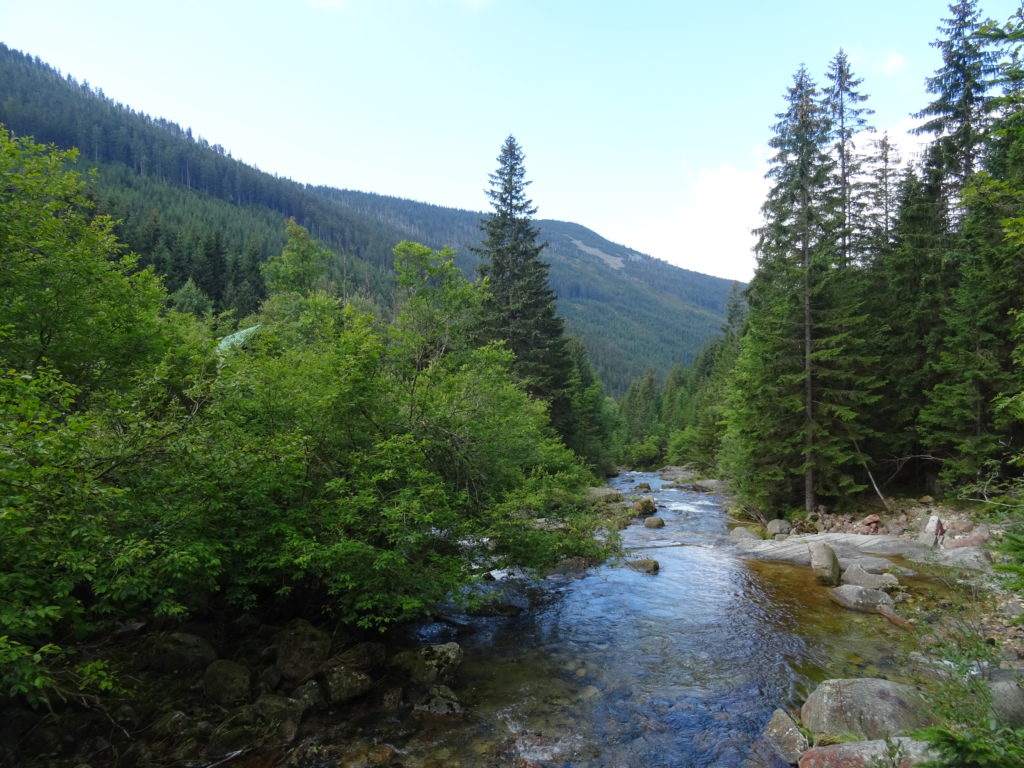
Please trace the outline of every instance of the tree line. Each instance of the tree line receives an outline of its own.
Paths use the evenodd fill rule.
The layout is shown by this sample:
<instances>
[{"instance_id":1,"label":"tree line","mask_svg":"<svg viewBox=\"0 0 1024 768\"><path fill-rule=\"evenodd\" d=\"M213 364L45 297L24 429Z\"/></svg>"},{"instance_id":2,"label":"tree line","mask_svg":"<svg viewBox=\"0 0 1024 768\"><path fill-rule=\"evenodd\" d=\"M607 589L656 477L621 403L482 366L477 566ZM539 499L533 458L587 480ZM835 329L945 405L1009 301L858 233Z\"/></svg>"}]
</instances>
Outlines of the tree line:
<instances>
[{"instance_id":1,"label":"tree line","mask_svg":"<svg viewBox=\"0 0 1024 768\"><path fill-rule=\"evenodd\" d=\"M953 2L935 43L943 63L926 84L932 100L918 113L920 134L929 140L920 157L903 162L889 137L873 130L868 98L844 51L838 51L819 82L803 65L795 74L773 129L769 190L758 235L756 276L742 295L736 294L723 335L706 348L691 368L671 373L662 384L650 374L632 383L622 403L625 458L643 463L678 462L729 477L743 505L768 517L848 504L862 493L879 494L903 488L991 501L1018 494L1022 437L1020 353L1024 266L1021 250L1024 215L1024 139L1020 59L1024 20L1019 10L1007 23L984 21L975 0Z\"/></svg>"}]
</instances>

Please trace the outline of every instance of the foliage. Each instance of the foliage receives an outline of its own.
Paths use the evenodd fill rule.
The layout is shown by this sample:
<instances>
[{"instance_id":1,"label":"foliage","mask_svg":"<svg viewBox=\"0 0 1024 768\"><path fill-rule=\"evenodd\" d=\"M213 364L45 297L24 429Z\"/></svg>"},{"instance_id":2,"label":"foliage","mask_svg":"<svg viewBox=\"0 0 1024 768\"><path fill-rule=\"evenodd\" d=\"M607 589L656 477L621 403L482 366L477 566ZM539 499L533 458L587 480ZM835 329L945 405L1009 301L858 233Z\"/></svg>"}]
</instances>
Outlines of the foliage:
<instances>
[{"instance_id":1,"label":"foliage","mask_svg":"<svg viewBox=\"0 0 1024 768\"><path fill-rule=\"evenodd\" d=\"M523 391L508 350L474 341L487 292L464 278L447 254L405 242L395 252L402 295L393 322L380 319L334 296L326 252L299 225L289 222L289 242L266 269L271 296L260 305L245 343L218 348L216 338L233 329L226 318L195 312L200 286L170 298L150 271L133 271L106 219L88 220L79 178L64 168L65 153L5 137L0 145L8 185L0 198L5 306L0 384L0 693L39 702L83 687L101 693L114 690L114 672L77 653L78 645L123 617L185 617L210 604L226 610L314 609L362 626L380 627L425 614L488 569L517 562L543 568L568 555L598 556L604 548L594 538L596 522L581 503L590 474L549 429L546 406ZM91 280L102 292L84 292L62 313L50 312L42 276L67 269L70 292ZM45 347L33 346L39 317L48 322Z\"/></svg>"}]
</instances>

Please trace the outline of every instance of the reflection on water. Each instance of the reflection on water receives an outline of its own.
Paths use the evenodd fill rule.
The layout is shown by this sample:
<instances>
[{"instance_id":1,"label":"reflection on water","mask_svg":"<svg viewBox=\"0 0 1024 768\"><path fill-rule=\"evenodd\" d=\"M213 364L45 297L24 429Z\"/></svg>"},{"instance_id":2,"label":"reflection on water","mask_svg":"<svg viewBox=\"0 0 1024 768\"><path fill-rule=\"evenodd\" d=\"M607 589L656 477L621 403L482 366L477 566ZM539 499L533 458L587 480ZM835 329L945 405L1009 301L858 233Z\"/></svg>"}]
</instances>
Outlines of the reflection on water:
<instances>
[{"instance_id":1,"label":"reflection on water","mask_svg":"<svg viewBox=\"0 0 1024 768\"><path fill-rule=\"evenodd\" d=\"M622 532L631 555L656 558L662 567L655 577L612 565L591 570L584 578L550 581L542 605L515 619L475 618L460 639L467 655L454 688L472 714L466 722L448 726L411 746L409 765L465 766L514 764L571 768L632 766L675 767L774 765L769 757L749 763L758 749L757 737L775 707L795 707L820 678L892 674L898 632L880 617L848 613L831 604L806 569L741 559L727 544L725 516L714 498L679 489L662 489L658 475L632 474L612 483L628 494L636 481L650 483L666 527L654 530L635 525Z\"/></svg>"}]
</instances>

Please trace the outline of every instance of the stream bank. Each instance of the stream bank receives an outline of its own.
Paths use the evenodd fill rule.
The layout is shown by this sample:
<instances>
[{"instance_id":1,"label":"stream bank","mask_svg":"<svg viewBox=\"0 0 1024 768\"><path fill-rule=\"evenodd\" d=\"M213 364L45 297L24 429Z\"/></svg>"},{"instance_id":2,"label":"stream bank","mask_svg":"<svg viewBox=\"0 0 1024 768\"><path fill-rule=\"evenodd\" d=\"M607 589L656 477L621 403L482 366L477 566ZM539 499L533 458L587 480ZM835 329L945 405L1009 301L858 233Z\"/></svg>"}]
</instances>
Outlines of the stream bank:
<instances>
[{"instance_id":1,"label":"stream bank","mask_svg":"<svg viewBox=\"0 0 1024 768\"><path fill-rule=\"evenodd\" d=\"M592 568L578 562L537 583L506 573L490 587L506 594L483 615L450 610L436 620L409 626L381 638L297 620L279 625L248 616L224 625L199 624L157 634L130 627L110 644L144 685L143 695L112 704L102 725L70 709L57 719L30 722L29 712L5 711L7 753L35 756L22 764L57 766L238 766L464 768L505 765L527 768L601 768L608 766L781 768L789 763L761 736L777 710L796 712L824 680L870 678L914 683L907 659L915 649L911 634L876 615L852 613L835 605L807 567L764 555L769 547L729 537L731 523L718 496L682 486L681 477L627 472L610 483L631 523L622 532L625 559ZM911 584L898 608L920 623L936 625L951 601L947 584L925 579ZM633 499L651 501L655 515L633 516ZM623 566L656 560L658 570Z\"/></svg>"}]
</instances>

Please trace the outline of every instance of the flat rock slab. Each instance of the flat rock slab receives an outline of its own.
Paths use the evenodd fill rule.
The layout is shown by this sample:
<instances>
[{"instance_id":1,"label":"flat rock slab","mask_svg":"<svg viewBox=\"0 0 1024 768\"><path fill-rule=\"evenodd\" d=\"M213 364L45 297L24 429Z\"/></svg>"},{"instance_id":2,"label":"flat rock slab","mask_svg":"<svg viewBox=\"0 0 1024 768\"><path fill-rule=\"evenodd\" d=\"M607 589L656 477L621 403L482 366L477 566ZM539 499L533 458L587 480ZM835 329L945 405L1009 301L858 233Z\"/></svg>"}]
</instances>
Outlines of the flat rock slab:
<instances>
[{"instance_id":1,"label":"flat rock slab","mask_svg":"<svg viewBox=\"0 0 1024 768\"><path fill-rule=\"evenodd\" d=\"M988 558L976 547L967 547L948 550L938 550L898 536L885 534L869 535L838 533L823 533L819 534L793 535L783 540L733 540L733 544L745 554L762 559L788 562L810 567L809 544L818 542L828 544L836 553L843 568L849 567L855 559L863 565L864 556L900 557L916 562L981 570L988 566Z\"/></svg>"}]
</instances>

